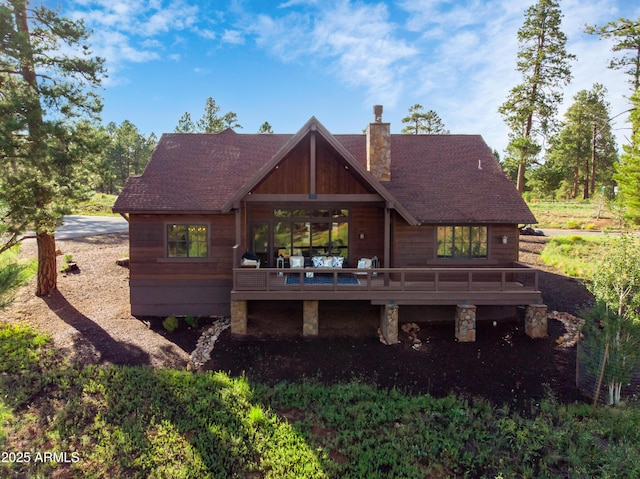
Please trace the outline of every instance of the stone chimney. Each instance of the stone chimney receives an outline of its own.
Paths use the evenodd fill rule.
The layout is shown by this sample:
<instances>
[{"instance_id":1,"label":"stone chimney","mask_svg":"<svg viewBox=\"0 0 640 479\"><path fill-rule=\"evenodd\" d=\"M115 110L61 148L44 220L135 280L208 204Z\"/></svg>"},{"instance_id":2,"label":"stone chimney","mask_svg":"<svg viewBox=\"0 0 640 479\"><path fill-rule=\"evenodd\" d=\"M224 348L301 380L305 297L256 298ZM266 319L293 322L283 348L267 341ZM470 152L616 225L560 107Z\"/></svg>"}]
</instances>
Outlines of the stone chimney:
<instances>
[{"instance_id":1,"label":"stone chimney","mask_svg":"<svg viewBox=\"0 0 640 479\"><path fill-rule=\"evenodd\" d=\"M382 123L382 117L383 105L374 105L374 121L367 126L366 133L366 148L367 168L378 181L390 181L391 177L391 146L390 123Z\"/></svg>"}]
</instances>

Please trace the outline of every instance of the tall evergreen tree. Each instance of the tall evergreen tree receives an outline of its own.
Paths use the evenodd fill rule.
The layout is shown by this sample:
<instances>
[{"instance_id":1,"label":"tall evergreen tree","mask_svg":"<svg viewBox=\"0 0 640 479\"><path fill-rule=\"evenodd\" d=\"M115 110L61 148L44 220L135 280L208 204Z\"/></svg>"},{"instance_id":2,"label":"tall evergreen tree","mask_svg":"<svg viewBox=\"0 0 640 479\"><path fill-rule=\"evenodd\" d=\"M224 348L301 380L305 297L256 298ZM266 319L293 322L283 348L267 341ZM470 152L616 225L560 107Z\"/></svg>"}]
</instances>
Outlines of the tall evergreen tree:
<instances>
[{"instance_id":1,"label":"tall evergreen tree","mask_svg":"<svg viewBox=\"0 0 640 479\"><path fill-rule=\"evenodd\" d=\"M409 115L402 119L402 123L407 124L407 126L402 129L402 134L449 134L449 131L445 129L443 121L435 111L431 110L425 112L423 106L419 104L415 104L409 108Z\"/></svg>"},{"instance_id":2,"label":"tall evergreen tree","mask_svg":"<svg viewBox=\"0 0 640 479\"><path fill-rule=\"evenodd\" d=\"M269 123L265 121L260 127L258 131L259 134L273 134L274 132L272 127Z\"/></svg>"},{"instance_id":3,"label":"tall evergreen tree","mask_svg":"<svg viewBox=\"0 0 640 479\"><path fill-rule=\"evenodd\" d=\"M82 22L70 20L43 6L31 7L27 0L4 0L0 5L0 83L2 90L0 97L0 190L4 199L3 218L5 233L9 235L5 247L14 242L27 229L34 229L37 238L38 252L37 295L44 296L56 291L57 283L54 229L61 224L63 214L69 211L69 207L84 189L86 172L85 165L87 158L96 153L95 127L89 125L86 120L97 120L102 105L94 90L100 83L104 73L102 60L91 55L88 43L88 34Z\"/></svg>"},{"instance_id":4,"label":"tall evergreen tree","mask_svg":"<svg viewBox=\"0 0 640 479\"><path fill-rule=\"evenodd\" d=\"M228 112L221 116L219 114L220 108L211 96L206 100L204 113L198 121L194 123L191 118L191 115L187 112L181 117L175 130L177 133L218 133L228 128L234 129L237 128L242 128L238 121L236 112Z\"/></svg>"},{"instance_id":5,"label":"tall evergreen tree","mask_svg":"<svg viewBox=\"0 0 640 479\"><path fill-rule=\"evenodd\" d=\"M611 129L609 117L609 105L606 99L607 90L602 84L594 84L591 90L581 90L574 97L574 101L565 114L565 121L561 130L552 140L548 153L548 162L539 169L548 174L547 179L561 179L571 185L571 197L576 198L582 191L582 199L589 199L595 191L596 185L611 185L614 166L617 160L616 145ZM557 176L558 172L564 173L561 177ZM538 179L542 174L538 173Z\"/></svg>"},{"instance_id":6,"label":"tall evergreen tree","mask_svg":"<svg viewBox=\"0 0 640 479\"><path fill-rule=\"evenodd\" d=\"M147 137L139 132L138 128L128 120L124 120L120 125L110 122L104 130L105 138L105 147L93 169L96 178L95 182L97 191L112 194L119 193L129 176L141 174L146 166L157 143L156 135L152 133Z\"/></svg>"},{"instance_id":7,"label":"tall evergreen tree","mask_svg":"<svg viewBox=\"0 0 640 479\"><path fill-rule=\"evenodd\" d=\"M191 114L186 111L180 119L179 118L178 124L175 129L175 133L192 133L196 131L196 127L191 118Z\"/></svg>"},{"instance_id":8,"label":"tall evergreen tree","mask_svg":"<svg viewBox=\"0 0 640 479\"><path fill-rule=\"evenodd\" d=\"M615 52L620 52L621 56L610 61L609 68L623 70L624 73L630 76L629 82L633 91L640 89L640 18L634 21L629 19L619 18L618 20L610 22L605 25L600 27L594 26L586 26L587 33L598 35L600 38L613 39L614 43L612 49Z\"/></svg>"},{"instance_id":9,"label":"tall evergreen tree","mask_svg":"<svg viewBox=\"0 0 640 479\"><path fill-rule=\"evenodd\" d=\"M621 203L625 218L633 223L640 224L640 90L636 90L631 99L634 108L631 113L631 121L633 130L633 134L630 145L623 145L624 152L621 156L614 178L618 185L618 196Z\"/></svg>"},{"instance_id":10,"label":"tall evergreen tree","mask_svg":"<svg viewBox=\"0 0 640 479\"><path fill-rule=\"evenodd\" d=\"M517 69L522 75L522 82L512 89L506 101L498 108L510 130L509 136L511 150L517 152L518 164L517 189L522 193L525 189L525 172L540 150L540 139L550 134L555 128L555 115L563 97L561 88L569 83L571 78L569 61L576 58L565 50L567 36L560 30L562 15L557 0L539 0L525 12L525 22L518 32L519 47L517 57Z\"/></svg>"},{"instance_id":11,"label":"tall evergreen tree","mask_svg":"<svg viewBox=\"0 0 640 479\"><path fill-rule=\"evenodd\" d=\"M601 27L593 26L587 26L587 32L591 34L596 34L601 38L614 39L612 50L622 55L610 61L609 68L622 70L625 74L629 75L629 83L633 92L637 92L640 87L640 19L633 21L628 19L620 18L618 20L610 22ZM632 138L636 136L637 127L632 124Z\"/></svg>"}]
</instances>

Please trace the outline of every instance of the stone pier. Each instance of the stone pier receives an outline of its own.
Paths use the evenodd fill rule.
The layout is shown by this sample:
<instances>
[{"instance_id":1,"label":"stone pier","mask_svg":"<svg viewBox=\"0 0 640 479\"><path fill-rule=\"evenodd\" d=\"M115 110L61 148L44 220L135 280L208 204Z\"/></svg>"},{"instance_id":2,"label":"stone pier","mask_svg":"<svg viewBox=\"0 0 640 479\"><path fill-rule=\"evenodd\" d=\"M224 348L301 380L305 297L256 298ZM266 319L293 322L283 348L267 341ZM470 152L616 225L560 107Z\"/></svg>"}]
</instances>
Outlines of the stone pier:
<instances>
[{"instance_id":1,"label":"stone pier","mask_svg":"<svg viewBox=\"0 0 640 479\"><path fill-rule=\"evenodd\" d=\"M318 300L303 300L303 336L317 336L319 333L319 325Z\"/></svg>"},{"instance_id":2,"label":"stone pier","mask_svg":"<svg viewBox=\"0 0 640 479\"><path fill-rule=\"evenodd\" d=\"M381 312L380 331L386 342L389 345L398 343L398 305L391 303L381 307Z\"/></svg>"},{"instance_id":3,"label":"stone pier","mask_svg":"<svg viewBox=\"0 0 640 479\"><path fill-rule=\"evenodd\" d=\"M525 331L528 336L532 338L544 338L548 336L547 329L547 305L530 305L526 307L525 316Z\"/></svg>"},{"instance_id":4,"label":"stone pier","mask_svg":"<svg viewBox=\"0 0 640 479\"><path fill-rule=\"evenodd\" d=\"M231 330L232 334L245 335L247 334L247 300L231 300Z\"/></svg>"},{"instance_id":5,"label":"stone pier","mask_svg":"<svg viewBox=\"0 0 640 479\"><path fill-rule=\"evenodd\" d=\"M455 336L458 341L463 342L474 342L476 339L476 306L472 305L458 305L456 309L455 326Z\"/></svg>"}]
</instances>

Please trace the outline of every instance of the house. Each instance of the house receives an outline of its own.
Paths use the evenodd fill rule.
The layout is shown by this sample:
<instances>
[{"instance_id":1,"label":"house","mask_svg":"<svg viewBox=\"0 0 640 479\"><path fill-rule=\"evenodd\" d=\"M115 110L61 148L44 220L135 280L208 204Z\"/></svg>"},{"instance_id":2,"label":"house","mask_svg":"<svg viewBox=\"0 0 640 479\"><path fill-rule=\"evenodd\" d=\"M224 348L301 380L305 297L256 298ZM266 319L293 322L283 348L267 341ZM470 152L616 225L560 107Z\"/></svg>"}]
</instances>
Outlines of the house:
<instances>
[{"instance_id":1,"label":"house","mask_svg":"<svg viewBox=\"0 0 640 479\"><path fill-rule=\"evenodd\" d=\"M368 301L381 307L381 330L389 342L396 342L400 309L428 305L456 305L456 335L461 341L475 340L476 307L526 305L532 336L546 336L546 314L537 283L537 271L518 263L519 224L534 224L536 220L479 135L391 135L389 123L382 122L382 106L376 106L366 134L332 135L314 116L295 134L239 134L229 129L217 134L164 134L142 176L129 178L113 209L129 220L130 244L130 298L132 315L231 315L232 333L246 334L248 301L301 301L303 305L303 335L319 334L318 302L327 300Z\"/></svg>"}]
</instances>

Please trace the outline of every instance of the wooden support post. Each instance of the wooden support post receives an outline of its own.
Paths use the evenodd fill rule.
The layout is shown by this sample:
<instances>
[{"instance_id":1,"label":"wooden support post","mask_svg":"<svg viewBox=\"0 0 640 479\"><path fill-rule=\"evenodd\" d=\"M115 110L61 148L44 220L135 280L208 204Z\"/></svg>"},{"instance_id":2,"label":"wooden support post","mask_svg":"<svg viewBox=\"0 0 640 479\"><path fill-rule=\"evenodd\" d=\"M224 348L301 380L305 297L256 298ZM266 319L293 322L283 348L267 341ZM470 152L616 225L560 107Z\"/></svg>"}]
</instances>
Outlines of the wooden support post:
<instances>
[{"instance_id":1,"label":"wooden support post","mask_svg":"<svg viewBox=\"0 0 640 479\"><path fill-rule=\"evenodd\" d=\"M303 336L318 336L319 332L319 325L318 300L304 300L303 303Z\"/></svg>"},{"instance_id":2,"label":"wooden support post","mask_svg":"<svg viewBox=\"0 0 640 479\"><path fill-rule=\"evenodd\" d=\"M231 300L231 330L232 334L243 335L247 334L247 300Z\"/></svg>"}]
</instances>

